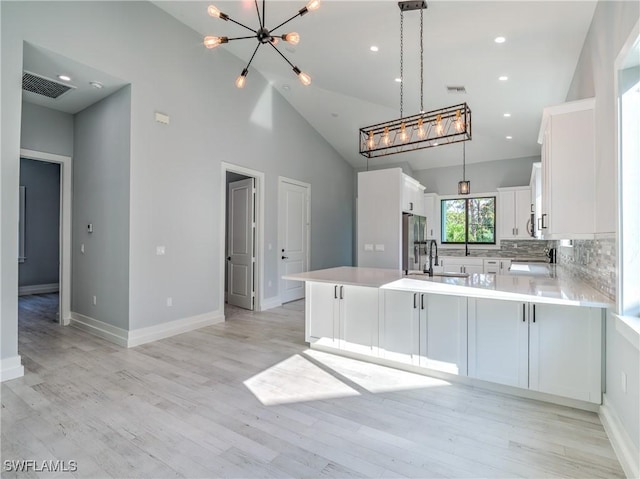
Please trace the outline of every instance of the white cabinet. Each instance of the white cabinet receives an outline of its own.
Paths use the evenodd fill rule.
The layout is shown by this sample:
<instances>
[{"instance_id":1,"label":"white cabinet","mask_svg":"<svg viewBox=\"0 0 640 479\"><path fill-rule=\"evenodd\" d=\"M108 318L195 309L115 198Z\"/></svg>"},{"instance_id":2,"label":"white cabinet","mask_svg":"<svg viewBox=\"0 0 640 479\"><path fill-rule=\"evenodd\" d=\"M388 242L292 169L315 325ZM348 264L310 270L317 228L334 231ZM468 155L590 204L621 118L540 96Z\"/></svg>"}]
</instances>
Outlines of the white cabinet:
<instances>
[{"instance_id":1,"label":"white cabinet","mask_svg":"<svg viewBox=\"0 0 640 479\"><path fill-rule=\"evenodd\" d=\"M443 267L443 272L448 273L465 273L469 274L476 273L484 273L484 262L482 258L471 258L467 257L459 258L448 258L442 258L441 264Z\"/></svg>"},{"instance_id":2,"label":"white cabinet","mask_svg":"<svg viewBox=\"0 0 640 479\"><path fill-rule=\"evenodd\" d=\"M426 236L428 240L433 239L438 240L439 236L440 220L440 205L438 199L437 194L433 193L426 193L424 196L424 211L427 223L426 230L427 228Z\"/></svg>"},{"instance_id":3,"label":"white cabinet","mask_svg":"<svg viewBox=\"0 0 640 479\"><path fill-rule=\"evenodd\" d=\"M541 216L542 214L542 179L541 162L537 162L533 164L530 182L531 194L531 202L533 206L534 220L533 229L535 238L541 238L542 236L541 224L542 220Z\"/></svg>"},{"instance_id":4,"label":"white cabinet","mask_svg":"<svg viewBox=\"0 0 640 479\"><path fill-rule=\"evenodd\" d=\"M595 226L595 155L594 112L595 100L592 98L545 108L538 141L542 146L542 180L541 227L544 239L592 239L596 231Z\"/></svg>"},{"instance_id":5,"label":"white cabinet","mask_svg":"<svg viewBox=\"0 0 640 479\"><path fill-rule=\"evenodd\" d=\"M498 225L499 237L502 239L531 239L531 214L533 210L533 205L531 202L531 189L527 185L526 187L508 188L498 188L499 199L498 202Z\"/></svg>"},{"instance_id":6,"label":"white cabinet","mask_svg":"<svg viewBox=\"0 0 640 479\"><path fill-rule=\"evenodd\" d=\"M601 382L602 360L601 342L602 336L602 310L595 308L564 306L534 303L530 307L530 376L529 385L530 389L538 391L599 404L601 400Z\"/></svg>"},{"instance_id":7,"label":"white cabinet","mask_svg":"<svg viewBox=\"0 0 640 479\"><path fill-rule=\"evenodd\" d=\"M377 353L378 341L378 288L316 282L306 282L306 300L307 342L363 353L371 355Z\"/></svg>"},{"instance_id":8,"label":"white cabinet","mask_svg":"<svg viewBox=\"0 0 640 479\"><path fill-rule=\"evenodd\" d=\"M524 388L528 388L528 328L525 303L496 300L470 298L468 302L468 360L469 376L480 379L497 383Z\"/></svg>"},{"instance_id":9,"label":"white cabinet","mask_svg":"<svg viewBox=\"0 0 640 479\"><path fill-rule=\"evenodd\" d=\"M467 299L463 297L439 295L405 291L384 290L383 311L380 328L380 353L383 358L395 361L460 375L467 375L467 328L466 309Z\"/></svg>"},{"instance_id":10,"label":"white cabinet","mask_svg":"<svg viewBox=\"0 0 640 479\"><path fill-rule=\"evenodd\" d=\"M422 216L425 216L424 205L424 191L425 187L421 185L418 181L403 173L402 205L401 207L402 211L411 213Z\"/></svg>"},{"instance_id":11,"label":"white cabinet","mask_svg":"<svg viewBox=\"0 0 640 479\"><path fill-rule=\"evenodd\" d=\"M509 269L511 265L511 259L504 259L497 258L493 259L485 259L483 263L484 269L484 274L508 274Z\"/></svg>"},{"instance_id":12,"label":"white cabinet","mask_svg":"<svg viewBox=\"0 0 640 479\"><path fill-rule=\"evenodd\" d=\"M601 400L602 342L602 313L600 309L593 308L482 299L469 299L468 314L469 376L489 381L599 404Z\"/></svg>"}]
</instances>

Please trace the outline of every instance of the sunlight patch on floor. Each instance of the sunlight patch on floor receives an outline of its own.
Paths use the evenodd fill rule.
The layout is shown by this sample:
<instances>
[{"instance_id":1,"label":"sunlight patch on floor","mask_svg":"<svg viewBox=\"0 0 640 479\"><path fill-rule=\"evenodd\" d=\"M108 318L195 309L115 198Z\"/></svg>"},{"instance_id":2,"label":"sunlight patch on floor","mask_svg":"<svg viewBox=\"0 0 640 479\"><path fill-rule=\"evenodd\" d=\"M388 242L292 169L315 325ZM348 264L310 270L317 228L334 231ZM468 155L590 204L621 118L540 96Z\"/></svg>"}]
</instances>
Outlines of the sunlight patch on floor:
<instances>
[{"instance_id":1,"label":"sunlight patch on floor","mask_svg":"<svg viewBox=\"0 0 640 479\"><path fill-rule=\"evenodd\" d=\"M427 376L348 358L316 350L308 349L303 354L322 364L350 382L371 393L379 393L415 389L449 386L449 382Z\"/></svg>"},{"instance_id":2,"label":"sunlight patch on floor","mask_svg":"<svg viewBox=\"0 0 640 479\"><path fill-rule=\"evenodd\" d=\"M300 355L296 354L246 380L244 384L256 397L263 405L272 405L354 396L360 395L357 391L312 362Z\"/></svg>"}]
</instances>

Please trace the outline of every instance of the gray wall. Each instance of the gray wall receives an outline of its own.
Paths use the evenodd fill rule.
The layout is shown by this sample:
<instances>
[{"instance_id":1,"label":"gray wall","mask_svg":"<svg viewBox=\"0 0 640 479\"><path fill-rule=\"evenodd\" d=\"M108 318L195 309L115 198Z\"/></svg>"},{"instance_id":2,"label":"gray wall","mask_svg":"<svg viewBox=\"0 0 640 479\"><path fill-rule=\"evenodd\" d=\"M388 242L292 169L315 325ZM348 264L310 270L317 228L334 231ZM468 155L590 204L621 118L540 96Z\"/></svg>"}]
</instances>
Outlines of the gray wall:
<instances>
[{"instance_id":1,"label":"gray wall","mask_svg":"<svg viewBox=\"0 0 640 479\"><path fill-rule=\"evenodd\" d=\"M499 187L508 187L529 185L533 162L540 162L540 156L507 160L494 161L479 163L474 163L466 166L466 178L471 181L471 189L472 193L494 192ZM458 166L435 168L415 171L412 176L425 186L427 193L437 193L441 195L457 194L457 186L462 177L462 165Z\"/></svg>"},{"instance_id":2,"label":"gray wall","mask_svg":"<svg viewBox=\"0 0 640 479\"><path fill-rule=\"evenodd\" d=\"M596 160L597 164L596 179L596 203L602 205L616 205L617 178L616 137L614 72L616 58L630 34L640 15L640 4L636 2L601 2L597 5L592 22L581 53L567 97L568 101L596 96ZM638 413L640 409L640 352L617 331L615 319L609 318L607 323L606 374L606 399L620 419L623 426L634 444L636 461L640 453L640 425ZM616 231L617 210L599 210L596 216L596 231ZM620 379L623 371L628 376L628 392L623 394ZM598 263L592 262L594 269ZM595 277L600 272L593 271Z\"/></svg>"},{"instance_id":3,"label":"gray wall","mask_svg":"<svg viewBox=\"0 0 640 479\"><path fill-rule=\"evenodd\" d=\"M223 263L219 233L225 221L221 211L221 160L265 172L265 298L278 296L277 231L277 179L279 175L311 183L311 265L312 269L352 263L353 170L330 146L257 72L253 71L245 89L237 90L233 80L245 64L221 48L210 52L201 47L201 36L148 2L1 2L2 14L2 221L2 273L3 305L3 339L15 353L16 323L16 302L3 303L12 296L12 283L17 284L17 268L3 268L10 258L15 261L15 225L3 212L16 212L19 127L20 78L24 40L131 82L130 246L129 277L129 328L134 329L221 310L220 275ZM154 110L171 115L170 126L154 122ZM155 256L157 245L166 246L166 256ZM173 308L166 307L166 296L173 297ZM292 88L303 88L292 76ZM313 85L303 94L313 94Z\"/></svg>"},{"instance_id":4,"label":"gray wall","mask_svg":"<svg viewBox=\"0 0 640 479\"><path fill-rule=\"evenodd\" d=\"M75 115L73 183L72 260L72 290L71 307L73 311L124 329L128 329L129 303L129 183L131 88L127 86ZM86 231L89 223L93 224L93 234ZM98 298L95 306L92 301L94 294ZM86 252L80 252L82 243Z\"/></svg>"},{"instance_id":5,"label":"gray wall","mask_svg":"<svg viewBox=\"0 0 640 479\"><path fill-rule=\"evenodd\" d=\"M20 164L20 185L26 187L25 214L25 261L19 265L19 286L40 285L58 283L59 279L59 247L60 203L60 165L35 160L21 159Z\"/></svg>"},{"instance_id":6,"label":"gray wall","mask_svg":"<svg viewBox=\"0 0 640 479\"><path fill-rule=\"evenodd\" d=\"M73 135L74 123L73 115L30 103L22 102L22 117L20 134L21 144L21 148L66 156L73 156Z\"/></svg>"}]
</instances>

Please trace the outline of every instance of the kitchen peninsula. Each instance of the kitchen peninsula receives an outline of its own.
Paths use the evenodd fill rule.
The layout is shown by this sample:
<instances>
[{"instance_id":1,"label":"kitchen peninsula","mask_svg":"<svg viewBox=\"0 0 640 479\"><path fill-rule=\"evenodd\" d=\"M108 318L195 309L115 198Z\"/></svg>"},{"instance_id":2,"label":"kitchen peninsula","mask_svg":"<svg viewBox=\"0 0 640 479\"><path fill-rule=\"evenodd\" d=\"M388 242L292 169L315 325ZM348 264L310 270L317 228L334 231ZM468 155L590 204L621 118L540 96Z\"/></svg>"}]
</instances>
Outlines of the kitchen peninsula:
<instances>
[{"instance_id":1,"label":"kitchen peninsula","mask_svg":"<svg viewBox=\"0 0 640 479\"><path fill-rule=\"evenodd\" d=\"M552 266L547 275L513 275L475 274L452 276L405 275L399 270L377 268L341 267L285 276L289 280L306 281L305 336L311 347L367 361L542 400L593 410L602 398L603 319L610 300L580 281L564 276Z\"/></svg>"}]
</instances>

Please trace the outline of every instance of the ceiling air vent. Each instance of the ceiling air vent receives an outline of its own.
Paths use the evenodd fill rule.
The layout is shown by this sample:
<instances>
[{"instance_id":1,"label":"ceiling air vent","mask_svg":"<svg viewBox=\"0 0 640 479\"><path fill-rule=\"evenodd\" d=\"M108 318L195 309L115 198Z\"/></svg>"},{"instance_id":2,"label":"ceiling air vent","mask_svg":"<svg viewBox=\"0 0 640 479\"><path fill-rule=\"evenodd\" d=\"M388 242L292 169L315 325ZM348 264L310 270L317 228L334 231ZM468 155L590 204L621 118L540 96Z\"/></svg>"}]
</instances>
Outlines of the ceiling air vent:
<instances>
[{"instance_id":1,"label":"ceiling air vent","mask_svg":"<svg viewBox=\"0 0 640 479\"><path fill-rule=\"evenodd\" d=\"M22 85L23 90L44 96L49 98L56 99L74 87L56 82L47 78L25 71L23 72Z\"/></svg>"},{"instance_id":2,"label":"ceiling air vent","mask_svg":"<svg viewBox=\"0 0 640 479\"><path fill-rule=\"evenodd\" d=\"M466 88L463 86L447 86L447 92L453 94L466 94Z\"/></svg>"}]
</instances>

